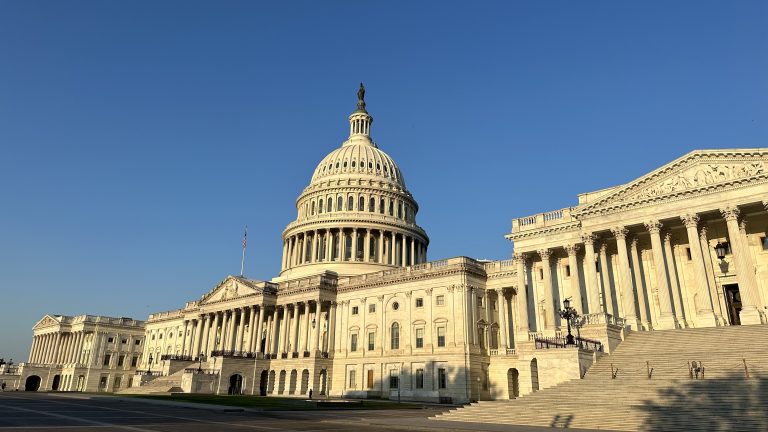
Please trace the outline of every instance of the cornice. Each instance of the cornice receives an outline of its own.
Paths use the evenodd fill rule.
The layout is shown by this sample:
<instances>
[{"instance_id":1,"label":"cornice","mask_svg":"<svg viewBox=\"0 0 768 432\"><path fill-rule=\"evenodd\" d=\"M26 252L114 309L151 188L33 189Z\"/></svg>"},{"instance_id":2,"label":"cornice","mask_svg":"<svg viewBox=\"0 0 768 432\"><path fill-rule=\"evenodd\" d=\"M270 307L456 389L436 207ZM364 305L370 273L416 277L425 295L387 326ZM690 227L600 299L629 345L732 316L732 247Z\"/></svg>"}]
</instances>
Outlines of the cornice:
<instances>
[{"instance_id":1,"label":"cornice","mask_svg":"<svg viewBox=\"0 0 768 432\"><path fill-rule=\"evenodd\" d=\"M395 221L381 220L365 217L365 212L339 212L351 215L346 217L343 216L330 218L321 220L317 219L307 219L300 221L293 221L286 227L282 233L283 240L287 237L291 235L317 229L340 228L339 225L348 224L358 224L364 226L360 228L375 229L390 228L417 234L422 242L429 244L429 238L424 229L416 224L400 223ZM328 227L324 225L332 225L334 226ZM345 228L355 228L353 227L342 227Z\"/></svg>"},{"instance_id":2,"label":"cornice","mask_svg":"<svg viewBox=\"0 0 768 432\"><path fill-rule=\"evenodd\" d=\"M504 237L512 241L535 237L539 237L543 235L565 233L575 231L579 231L581 227L581 221L573 221L557 225L549 226L531 230L508 234Z\"/></svg>"}]
</instances>

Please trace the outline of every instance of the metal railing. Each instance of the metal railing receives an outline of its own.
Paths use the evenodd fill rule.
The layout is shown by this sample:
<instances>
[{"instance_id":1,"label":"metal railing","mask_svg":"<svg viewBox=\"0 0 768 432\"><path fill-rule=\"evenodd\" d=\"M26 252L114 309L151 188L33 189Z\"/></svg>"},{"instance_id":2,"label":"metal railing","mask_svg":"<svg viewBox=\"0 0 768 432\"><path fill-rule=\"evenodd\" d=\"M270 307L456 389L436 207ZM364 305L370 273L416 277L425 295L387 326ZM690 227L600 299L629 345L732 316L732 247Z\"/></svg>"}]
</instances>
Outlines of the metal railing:
<instances>
[{"instance_id":1,"label":"metal railing","mask_svg":"<svg viewBox=\"0 0 768 432\"><path fill-rule=\"evenodd\" d=\"M575 344L567 344L567 338L563 336L548 337L536 336L534 339L536 349L567 348L578 348L582 350L586 350L598 352L603 352L603 345L601 341L579 337L574 337Z\"/></svg>"},{"instance_id":2,"label":"metal railing","mask_svg":"<svg viewBox=\"0 0 768 432\"><path fill-rule=\"evenodd\" d=\"M160 360L163 361L173 360L186 361L196 361L197 359L196 357L194 358L191 356L174 355L170 354L166 354L161 356Z\"/></svg>"}]
</instances>

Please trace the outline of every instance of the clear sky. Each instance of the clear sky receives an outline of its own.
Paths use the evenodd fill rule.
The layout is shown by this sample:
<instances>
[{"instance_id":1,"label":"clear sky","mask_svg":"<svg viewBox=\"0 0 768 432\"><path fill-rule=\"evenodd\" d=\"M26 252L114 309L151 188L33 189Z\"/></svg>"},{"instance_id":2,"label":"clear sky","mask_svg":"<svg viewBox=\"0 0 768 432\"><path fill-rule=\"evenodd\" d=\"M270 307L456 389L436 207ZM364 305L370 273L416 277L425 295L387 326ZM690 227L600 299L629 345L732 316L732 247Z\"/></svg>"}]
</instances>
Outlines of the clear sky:
<instances>
[{"instance_id":1,"label":"clear sky","mask_svg":"<svg viewBox=\"0 0 768 432\"><path fill-rule=\"evenodd\" d=\"M589 2L585 1L423 2L50 1L0 0L0 357L26 360L33 324L45 314L97 314L145 319L150 312L177 308L205 293L227 275L239 273L242 230L249 225L246 276L269 280L280 272L281 230L295 218L295 200L308 183L315 165L345 139L359 81L365 81L375 141L396 160L421 208L416 220L431 235L430 260L460 255L493 259L510 258L511 246L504 238L513 218L574 205L576 194L627 182L696 148L768 147L768 1Z\"/></svg>"}]
</instances>

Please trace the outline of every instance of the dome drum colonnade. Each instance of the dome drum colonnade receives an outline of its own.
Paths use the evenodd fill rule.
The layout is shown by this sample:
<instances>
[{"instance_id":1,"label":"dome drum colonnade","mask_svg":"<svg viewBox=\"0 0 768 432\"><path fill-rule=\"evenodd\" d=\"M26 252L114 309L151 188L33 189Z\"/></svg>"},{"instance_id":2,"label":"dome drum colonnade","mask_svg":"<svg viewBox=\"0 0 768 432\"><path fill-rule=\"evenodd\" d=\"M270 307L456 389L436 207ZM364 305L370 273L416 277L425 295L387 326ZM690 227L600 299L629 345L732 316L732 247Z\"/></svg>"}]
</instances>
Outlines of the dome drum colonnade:
<instances>
[{"instance_id":1,"label":"dome drum colonnade","mask_svg":"<svg viewBox=\"0 0 768 432\"><path fill-rule=\"evenodd\" d=\"M283 234L283 257L281 265L281 277L299 276L313 272L311 264L326 263L338 263L334 270L341 275L353 275L371 272L393 267L406 267L426 262L429 239L424 230L416 224L418 205L407 188L401 172L393 160L372 141L370 134L373 119L365 109L364 94L359 94L358 109L350 115L350 136L341 146L323 159L315 170L310 184L297 200L297 220L288 225Z\"/></svg>"}]
</instances>

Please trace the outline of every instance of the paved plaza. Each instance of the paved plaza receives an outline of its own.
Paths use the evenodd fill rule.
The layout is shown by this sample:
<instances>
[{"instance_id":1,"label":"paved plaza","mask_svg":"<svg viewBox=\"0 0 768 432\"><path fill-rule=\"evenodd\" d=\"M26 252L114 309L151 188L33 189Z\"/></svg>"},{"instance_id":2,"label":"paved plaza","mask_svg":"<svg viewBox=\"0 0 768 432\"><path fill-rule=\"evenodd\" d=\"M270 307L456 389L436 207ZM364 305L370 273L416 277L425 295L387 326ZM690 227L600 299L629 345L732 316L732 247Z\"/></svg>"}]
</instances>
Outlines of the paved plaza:
<instances>
[{"instance_id":1,"label":"paved plaza","mask_svg":"<svg viewBox=\"0 0 768 432\"><path fill-rule=\"evenodd\" d=\"M86 431L90 432L111 431L164 432L229 431L320 431L359 432L363 427L367 432L386 431L461 431L474 430L497 431L534 431L555 430L548 428L500 425L478 425L426 420L441 411L430 407L423 409L366 411L356 410L284 411L258 411L220 406L181 404L105 396L16 392L0 392L0 430L61 431Z\"/></svg>"}]
</instances>

